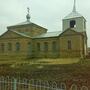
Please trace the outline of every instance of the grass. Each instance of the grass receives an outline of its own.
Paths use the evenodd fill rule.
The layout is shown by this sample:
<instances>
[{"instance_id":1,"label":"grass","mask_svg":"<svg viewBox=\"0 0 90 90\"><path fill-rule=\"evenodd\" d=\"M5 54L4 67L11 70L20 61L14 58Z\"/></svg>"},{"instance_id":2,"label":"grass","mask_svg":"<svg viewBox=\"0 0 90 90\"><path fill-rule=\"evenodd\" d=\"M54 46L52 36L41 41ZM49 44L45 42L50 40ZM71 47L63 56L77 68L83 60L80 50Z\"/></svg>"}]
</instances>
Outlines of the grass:
<instances>
[{"instance_id":1,"label":"grass","mask_svg":"<svg viewBox=\"0 0 90 90\"><path fill-rule=\"evenodd\" d=\"M79 62L79 59L77 58L72 59L68 58L69 59L65 59L61 58L63 59L42 59L38 60L38 63L44 64L48 64L50 65L53 64L51 65L56 64L70 64Z\"/></svg>"},{"instance_id":2,"label":"grass","mask_svg":"<svg viewBox=\"0 0 90 90\"><path fill-rule=\"evenodd\" d=\"M70 59L72 58L67 58L69 59L32 59L28 60L30 59L26 60L22 59L24 60L12 60L14 59L8 60L0 60L0 64L41 64L46 65L44 64L48 65L46 64L50 65L57 64L71 64L79 62L80 59L76 58Z\"/></svg>"},{"instance_id":3,"label":"grass","mask_svg":"<svg viewBox=\"0 0 90 90\"><path fill-rule=\"evenodd\" d=\"M90 78L90 60L81 60L77 58L71 58L73 59L69 58L68 59L62 58L64 59L30 59L26 60L28 59L24 59L20 60L22 59L16 60L18 59L14 60L16 59L12 60L13 59L9 60L11 59L7 60L0 60L0 75L6 76L9 75L7 76L23 77L30 78L39 79L56 80L76 78Z\"/></svg>"}]
</instances>

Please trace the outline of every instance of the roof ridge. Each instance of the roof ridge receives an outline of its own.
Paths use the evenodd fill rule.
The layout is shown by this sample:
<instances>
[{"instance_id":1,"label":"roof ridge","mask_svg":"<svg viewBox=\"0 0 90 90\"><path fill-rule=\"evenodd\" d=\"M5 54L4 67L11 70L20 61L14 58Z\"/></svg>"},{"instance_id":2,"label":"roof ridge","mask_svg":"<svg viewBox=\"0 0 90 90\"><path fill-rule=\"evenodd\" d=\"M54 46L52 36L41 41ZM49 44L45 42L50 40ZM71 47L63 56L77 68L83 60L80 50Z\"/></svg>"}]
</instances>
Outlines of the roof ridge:
<instances>
[{"instance_id":1,"label":"roof ridge","mask_svg":"<svg viewBox=\"0 0 90 90\"><path fill-rule=\"evenodd\" d=\"M63 32L61 31L54 31L50 32L46 32L48 33L57 32Z\"/></svg>"},{"instance_id":2,"label":"roof ridge","mask_svg":"<svg viewBox=\"0 0 90 90\"><path fill-rule=\"evenodd\" d=\"M30 39L30 36L26 34L19 32L13 30L9 30L15 33L25 37L29 37Z\"/></svg>"},{"instance_id":3,"label":"roof ridge","mask_svg":"<svg viewBox=\"0 0 90 90\"><path fill-rule=\"evenodd\" d=\"M72 12L68 14L68 15L63 18L66 19L67 19L79 17L83 17L81 14L76 11L77 12Z\"/></svg>"}]
</instances>

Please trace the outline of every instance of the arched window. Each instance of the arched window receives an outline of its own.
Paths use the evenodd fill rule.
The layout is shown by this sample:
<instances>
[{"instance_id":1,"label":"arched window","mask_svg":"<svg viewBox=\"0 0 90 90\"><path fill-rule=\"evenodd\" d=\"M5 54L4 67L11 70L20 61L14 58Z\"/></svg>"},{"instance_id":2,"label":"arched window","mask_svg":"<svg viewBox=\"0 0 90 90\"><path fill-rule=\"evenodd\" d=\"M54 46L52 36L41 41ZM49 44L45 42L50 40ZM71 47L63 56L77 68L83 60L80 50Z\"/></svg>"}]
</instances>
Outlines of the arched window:
<instances>
[{"instance_id":1,"label":"arched window","mask_svg":"<svg viewBox=\"0 0 90 90\"><path fill-rule=\"evenodd\" d=\"M77 85L74 84L72 85L70 90L77 90Z\"/></svg>"},{"instance_id":2,"label":"arched window","mask_svg":"<svg viewBox=\"0 0 90 90\"><path fill-rule=\"evenodd\" d=\"M75 20L71 20L70 23L70 28L72 28L76 27L76 21Z\"/></svg>"},{"instance_id":3,"label":"arched window","mask_svg":"<svg viewBox=\"0 0 90 90\"><path fill-rule=\"evenodd\" d=\"M68 40L67 44L68 42L68 49L72 49L72 45L71 40Z\"/></svg>"},{"instance_id":4,"label":"arched window","mask_svg":"<svg viewBox=\"0 0 90 90\"><path fill-rule=\"evenodd\" d=\"M32 50L32 46L31 42L28 42L28 51L31 52Z\"/></svg>"},{"instance_id":5,"label":"arched window","mask_svg":"<svg viewBox=\"0 0 90 90\"><path fill-rule=\"evenodd\" d=\"M1 45L1 51L4 52L5 50L5 44L3 42Z\"/></svg>"},{"instance_id":6,"label":"arched window","mask_svg":"<svg viewBox=\"0 0 90 90\"><path fill-rule=\"evenodd\" d=\"M28 42L28 48L32 47L31 46L31 42Z\"/></svg>"},{"instance_id":7,"label":"arched window","mask_svg":"<svg viewBox=\"0 0 90 90\"><path fill-rule=\"evenodd\" d=\"M47 52L48 50L48 42L44 42L44 51Z\"/></svg>"},{"instance_id":8,"label":"arched window","mask_svg":"<svg viewBox=\"0 0 90 90\"><path fill-rule=\"evenodd\" d=\"M61 83L61 88L62 90L66 90L66 84L65 83Z\"/></svg>"},{"instance_id":9,"label":"arched window","mask_svg":"<svg viewBox=\"0 0 90 90\"><path fill-rule=\"evenodd\" d=\"M20 51L20 43L18 41L16 44L16 51Z\"/></svg>"},{"instance_id":10,"label":"arched window","mask_svg":"<svg viewBox=\"0 0 90 90\"><path fill-rule=\"evenodd\" d=\"M52 49L53 51L57 51L57 43L58 42L54 41L52 43Z\"/></svg>"},{"instance_id":11,"label":"arched window","mask_svg":"<svg viewBox=\"0 0 90 90\"><path fill-rule=\"evenodd\" d=\"M7 46L8 46L7 50L8 48L8 51L12 51L12 44L10 43L9 42Z\"/></svg>"},{"instance_id":12,"label":"arched window","mask_svg":"<svg viewBox=\"0 0 90 90\"><path fill-rule=\"evenodd\" d=\"M40 51L40 43L37 43L37 51Z\"/></svg>"},{"instance_id":13,"label":"arched window","mask_svg":"<svg viewBox=\"0 0 90 90\"><path fill-rule=\"evenodd\" d=\"M81 90L88 90L88 87L84 86L83 87L82 85Z\"/></svg>"}]
</instances>

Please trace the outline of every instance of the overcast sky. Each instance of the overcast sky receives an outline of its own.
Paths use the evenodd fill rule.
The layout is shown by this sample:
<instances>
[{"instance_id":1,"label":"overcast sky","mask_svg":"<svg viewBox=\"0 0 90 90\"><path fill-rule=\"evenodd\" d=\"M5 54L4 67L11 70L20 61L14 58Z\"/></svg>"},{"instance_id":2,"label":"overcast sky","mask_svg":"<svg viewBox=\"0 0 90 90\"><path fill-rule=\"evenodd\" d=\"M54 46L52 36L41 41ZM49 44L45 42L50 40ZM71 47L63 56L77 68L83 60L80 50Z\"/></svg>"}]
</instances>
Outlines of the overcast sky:
<instances>
[{"instance_id":1,"label":"overcast sky","mask_svg":"<svg viewBox=\"0 0 90 90\"><path fill-rule=\"evenodd\" d=\"M62 31L62 19L68 14L72 11L73 5L73 1L75 0L0 0L0 34L4 33L7 29L6 27L12 25L22 22L26 21L27 7L30 7L30 11L31 19L32 22L45 27L47 28L49 32L54 31L58 31L58 30ZM88 44L90 47L90 0L76 0L76 5L77 11L85 17L87 21L87 30L88 40Z\"/></svg>"}]
</instances>

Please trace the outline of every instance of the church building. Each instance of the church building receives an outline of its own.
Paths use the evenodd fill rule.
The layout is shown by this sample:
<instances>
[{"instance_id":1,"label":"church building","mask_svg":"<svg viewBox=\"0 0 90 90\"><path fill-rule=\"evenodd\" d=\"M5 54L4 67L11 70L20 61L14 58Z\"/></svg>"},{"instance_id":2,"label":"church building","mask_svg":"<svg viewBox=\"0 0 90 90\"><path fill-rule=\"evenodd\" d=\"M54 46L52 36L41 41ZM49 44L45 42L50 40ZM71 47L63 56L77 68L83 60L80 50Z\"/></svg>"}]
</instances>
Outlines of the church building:
<instances>
[{"instance_id":1,"label":"church building","mask_svg":"<svg viewBox=\"0 0 90 90\"><path fill-rule=\"evenodd\" d=\"M28 8L28 12L26 16L26 21L12 26L8 26L6 32L0 36L0 55L15 56L22 56L28 58L53 58L70 57L85 57L87 54L87 42L86 25L86 20L82 15L78 13L76 9L75 0L74 0L74 4L72 12L62 19L62 30L60 31L50 32L49 33L47 29L34 23L30 21L30 17L31 18L29 13L29 9Z\"/></svg>"}]
</instances>

